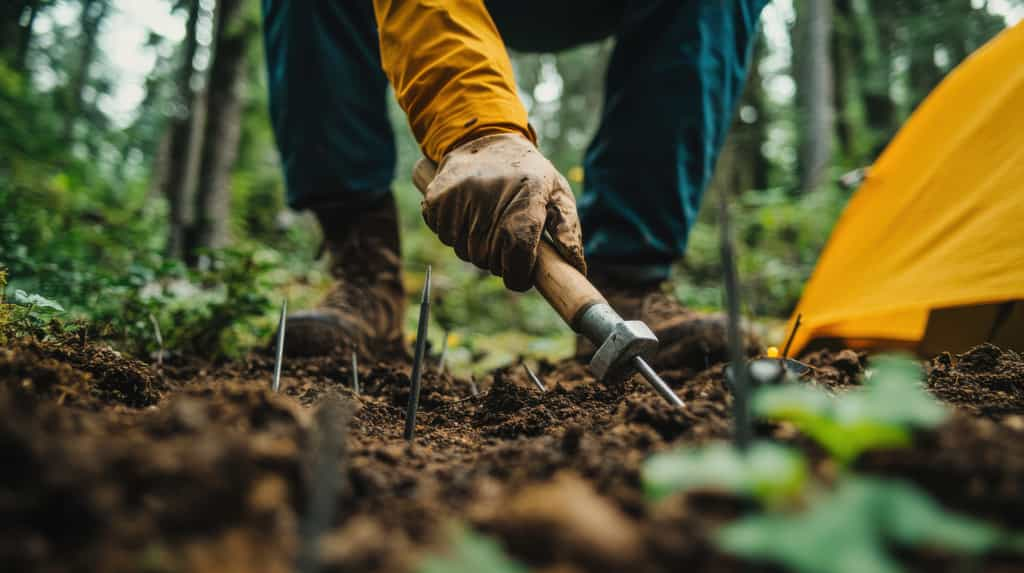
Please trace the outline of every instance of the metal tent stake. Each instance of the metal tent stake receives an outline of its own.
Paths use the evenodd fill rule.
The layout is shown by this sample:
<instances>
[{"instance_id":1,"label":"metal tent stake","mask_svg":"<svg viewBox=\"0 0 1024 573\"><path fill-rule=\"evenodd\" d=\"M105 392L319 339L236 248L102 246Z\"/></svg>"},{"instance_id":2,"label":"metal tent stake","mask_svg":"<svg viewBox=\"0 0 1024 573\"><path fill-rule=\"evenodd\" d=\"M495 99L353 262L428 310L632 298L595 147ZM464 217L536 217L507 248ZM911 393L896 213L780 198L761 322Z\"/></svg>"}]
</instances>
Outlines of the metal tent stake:
<instances>
[{"instance_id":1,"label":"metal tent stake","mask_svg":"<svg viewBox=\"0 0 1024 573\"><path fill-rule=\"evenodd\" d=\"M354 350L351 357L352 379L352 387L355 394L358 395L362 392L361 391L358 370L357 354Z\"/></svg>"},{"instance_id":2,"label":"metal tent stake","mask_svg":"<svg viewBox=\"0 0 1024 573\"><path fill-rule=\"evenodd\" d=\"M725 291L728 313L728 338L730 354L734 408L735 442L738 448L745 449L752 439L752 427L749 410L749 398L750 388L747 369L744 358L742 335L740 331L740 306L737 269L735 265L734 248L728 208L724 192L719 192L720 251L724 274Z\"/></svg>"},{"instance_id":3,"label":"metal tent stake","mask_svg":"<svg viewBox=\"0 0 1024 573\"><path fill-rule=\"evenodd\" d=\"M411 378L411 386L407 412L405 422L404 439L411 442L415 436L415 424L421 386L422 367L425 351L428 328L430 307L431 267L427 266L426 277L422 293L420 311L415 348L413 368Z\"/></svg>"},{"instance_id":4,"label":"metal tent stake","mask_svg":"<svg viewBox=\"0 0 1024 573\"><path fill-rule=\"evenodd\" d=\"M272 385L272 392L278 393L280 386L280 378L282 366L286 325L287 299L283 299L280 314L277 339L275 364Z\"/></svg>"},{"instance_id":5,"label":"metal tent stake","mask_svg":"<svg viewBox=\"0 0 1024 573\"><path fill-rule=\"evenodd\" d=\"M788 354L791 348L794 339L801 325L802 321L802 313L798 313L792 330L788 338L782 353L782 359L784 360L788 358Z\"/></svg>"},{"instance_id":6,"label":"metal tent stake","mask_svg":"<svg viewBox=\"0 0 1024 573\"><path fill-rule=\"evenodd\" d=\"M523 366L529 378L539 389L542 393L547 391L546 387L536 374L532 370L526 362L522 362Z\"/></svg>"},{"instance_id":7,"label":"metal tent stake","mask_svg":"<svg viewBox=\"0 0 1024 573\"><path fill-rule=\"evenodd\" d=\"M448 353L449 345L448 339L450 334L446 329L443 333L442 346L441 351L439 355L437 368L439 373L443 373L445 370L445 365L447 353Z\"/></svg>"}]
</instances>

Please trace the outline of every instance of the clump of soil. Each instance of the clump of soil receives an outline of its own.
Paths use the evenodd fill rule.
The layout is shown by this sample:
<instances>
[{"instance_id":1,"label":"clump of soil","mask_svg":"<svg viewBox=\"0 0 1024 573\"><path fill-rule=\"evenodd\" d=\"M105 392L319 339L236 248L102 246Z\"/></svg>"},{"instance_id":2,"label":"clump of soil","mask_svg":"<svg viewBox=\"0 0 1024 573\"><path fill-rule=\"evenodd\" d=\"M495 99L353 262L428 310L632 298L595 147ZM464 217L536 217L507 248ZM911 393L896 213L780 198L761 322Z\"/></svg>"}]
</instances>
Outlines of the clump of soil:
<instances>
[{"instance_id":1,"label":"clump of soil","mask_svg":"<svg viewBox=\"0 0 1024 573\"><path fill-rule=\"evenodd\" d=\"M147 365L124 356L109 347L63 341L43 342L28 338L15 341L0 351L0 384L27 398L43 397L56 399L60 403L65 403L98 407L120 404L128 407L139 408L156 404L160 399L163 386Z\"/></svg>"},{"instance_id":2,"label":"clump of soil","mask_svg":"<svg viewBox=\"0 0 1024 573\"><path fill-rule=\"evenodd\" d=\"M984 344L960 355L942 354L929 362L929 389L938 397L971 413L995 419L1018 415L1024 411L1024 360L1019 353L1009 350L1003 350L991 344Z\"/></svg>"},{"instance_id":3,"label":"clump of soil","mask_svg":"<svg viewBox=\"0 0 1024 573\"><path fill-rule=\"evenodd\" d=\"M812 367L812 371L806 376L808 380L832 389L842 389L859 384L867 363L867 353L846 349L835 352L825 349L810 353L802 357L801 361Z\"/></svg>"},{"instance_id":4,"label":"clump of soil","mask_svg":"<svg viewBox=\"0 0 1024 573\"><path fill-rule=\"evenodd\" d=\"M661 373L688 405L680 412L663 403L638 377L613 387L598 383L575 361L544 365L539 372L549 390L541 394L518 367L504 368L473 382L429 369L425 374L415 443L401 439L411 366L407 360L359 364L360 394L353 390L351 356L288 359L279 395L269 391L273 359L261 354L225 365L177 362L157 372L101 347L20 341L0 351L0 534L0 562L17 571L291 571L318 510L329 517L320 545L325 571L409 572L423 555L446 546L452 523L464 522L499 539L512 555L535 568L551 571L741 571L749 567L717 552L709 541L712 531L744 510L736 500L690 496L650 505L640 489L640 465L654 452L731 436L731 396L719 364L697 373L685 368ZM921 484L948 506L1014 527L1024 527L1024 359L1016 353L985 345L960 356L942 356L927 364L929 390L956 407L951 422L937 431L920 435L912 449L869 454L857 464L860 471L904 477ZM865 355L847 351L806 356L818 382L839 391L856 383L865 365ZM315 412L328 401L340 400L351 415L335 465L317 464L323 434L316 431ZM317 502L327 479L338 490L328 508ZM929 570L954 569L956 562L928 559ZM1006 563L979 562L981 571Z\"/></svg>"}]
</instances>

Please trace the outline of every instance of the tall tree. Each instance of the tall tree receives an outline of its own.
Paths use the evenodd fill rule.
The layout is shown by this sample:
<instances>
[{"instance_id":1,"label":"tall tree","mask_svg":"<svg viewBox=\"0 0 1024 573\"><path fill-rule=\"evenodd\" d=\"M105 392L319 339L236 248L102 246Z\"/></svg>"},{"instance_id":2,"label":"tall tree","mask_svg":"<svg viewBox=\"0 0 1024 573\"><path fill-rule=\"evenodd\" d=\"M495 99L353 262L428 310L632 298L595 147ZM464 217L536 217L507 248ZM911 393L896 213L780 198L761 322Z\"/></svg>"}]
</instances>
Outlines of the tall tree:
<instances>
[{"instance_id":1,"label":"tall tree","mask_svg":"<svg viewBox=\"0 0 1024 573\"><path fill-rule=\"evenodd\" d=\"M9 57L12 55L18 44L21 27L21 21L24 10L29 3L27 0L4 0L0 5L0 56Z\"/></svg>"},{"instance_id":2,"label":"tall tree","mask_svg":"<svg viewBox=\"0 0 1024 573\"><path fill-rule=\"evenodd\" d=\"M167 175L163 178L163 192L169 203L169 220L168 255L179 258L184 256L187 228L193 221L192 203L194 192L199 150L201 146L202 126L199 122L204 114L195 112L203 107L197 104L198 96L193 87L196 74L194 64L198 46L197 32L201 9L199 0L185 0L182 4L187 10L186 33L181 49L181 61L176 80L174 113L170 121L166 160L160 170Z\"/></svg>"},{"instance_id":3,"label":"tall tree","mask_svg":"<svg viewBox=\"0 0 1024 573\"><path fill-rule=\"evenodd\" d=\"M768 138L768 109L764 87L764 80L760 70L761 59L767 54L763 35L757 39L751 58L751 62L746 85L740 101L737 120L740 127L733 128L740 133L737 142L740 161L737 174L737 189L741 191L752 189L765 189L769 184L769 174L770 166L762 150L765 142Z\"/></svg>"},{"instance_id":4,"label":"tall tree","mask_svg":"<svg viewBox=\"0 0 1024 573\"><path fill-rule=\"evenodd\" d=\"M767 138L768 112L760 66L761 60L766 52L764 39L762 35L757 41L751 59L747 81L728 135L721 150L715 169L712 187L716 192L734 196L753 189L765 189L769 184L769 164L762 151L763 145Z\"/></svg>"},{"instance_id":5,"label":"tall tree","mask_svg":"<svg viewBox=\"0 0 1024 573\"><path fill-rule=\"evenodd\" d=\"M835 118L832 61L830 56L832 24L832 9L830 0L802 0L798 5L795 50L797 90L800 115L800 143L799 164L801 188L805 191L811 191L817 188L825 179L832 156Z\"/></svg>"},{"instance_id":6,"label":"tall tree","mask_svg":"<svg viewBox=\"0 0 1024 573\"><path fill-rule=\"evenodd\" d=\"M16 69L24 71L26 58L36 17L47 2L43 0L4 0L0 5L0 59L9 63Z\"/></svg>"},{"instance_id":7,"label":"tall tree","mask_svg":"<svg viewBox=\"0 0 1024 573\"><path fill-rule=\"evenodd\" d=\"M888 0L855 0L854 11L861 40L858 45L860 57L865 75L862 84L862 95L865 105L865 119L877 142L871 154L876 156L894 134L900 122L896 103L891 94L893 58L901 52L899 26L900 18L895 9L895 4Z\"/></svg>"},{"instance_id":8,"label":"tall tree","mask_svg":"<svg viewBox=\"0 0 1024 573\"><path fill-rule=\"evenodd\" d=\"M1003 16L989 11L988 6L967 0L838 0L835 2L833 56L838 116L837 130L845 159L850 166L869 164L883 149L908 116L952 68L1006 26Z\"/></svg>"},{"instance_id":9,"label":"tall tree","mask_svg":"<svg viewBox=\"0 0 1024 573\"><path fill-rule=\"evenodd\" d=\"M206 101L206 115L195 202L195 221L194 232L190 234L186 250L188 259L195 262L198 249L225 247L230 241L230 176L237 154L241 129L242 91L244 87L244 73L248 49L259 29L259 22L254 3L249 0L218 0L214 40L214 54L209 73Z\"/></svg>"},{"instance_id":10,"label":"tall tree","mask_svg":"<svg viewBox=\"0 0 1024 573\"><path fill-rule=\"evenodd\" d=\"M862 123L856 113L857 108L852 101L851 92L855 89L857 68L855 58L854 45L856 41L852 0L835 0L833 13L834 21L831 47L836 115L836 130L838 149L843 158L856 162L858 135L859 137Z\"/></svg>"},{"instance_id":11,"label":"tall tree","mask_svg":"<svg viewBox=\"0 0 1024 573\"><path fill-rule=\"evenodd\" d=\"M90 71L97 57L98 36L102 23L108 15L110 7L109 0L82 0L78 59L65 94L65 111L63 127L63 136L65 141L72 142L74 135L74 126L82 111L85 88L90 76Z\"/></svg>"},{"instance_id":12,"label":"tall tree","mask_svg":"<svg viewBox=\"0 0 1024 573\"><path fill-rule=\"evenodd\" d=\"M20 29L17 50L14 62L15 67L20 71L24 71L27 67L27 61L29 49L31 45L33 30L36 20L44 4L42 0L29 0L26 4L26 8L27 16L23 17L24 23Z\"/></svg>"}]
</instances>

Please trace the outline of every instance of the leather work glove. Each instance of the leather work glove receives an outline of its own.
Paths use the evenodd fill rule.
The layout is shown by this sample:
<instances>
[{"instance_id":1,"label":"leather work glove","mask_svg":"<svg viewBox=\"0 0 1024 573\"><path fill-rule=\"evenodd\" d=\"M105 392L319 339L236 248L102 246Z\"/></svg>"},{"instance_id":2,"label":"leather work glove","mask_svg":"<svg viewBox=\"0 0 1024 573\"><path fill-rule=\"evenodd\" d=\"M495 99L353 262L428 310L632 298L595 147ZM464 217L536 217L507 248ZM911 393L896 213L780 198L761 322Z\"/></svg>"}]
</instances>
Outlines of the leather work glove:
<instances>
[{"instance_id":1,"label":"leather work glove","mask_svg":"<svg viewBox=\"0 0 1024 573\"><path fill-rule=\"evenodd\" d=\"M481 137L456 147L443 158L433 179L426 188L421 206L425 222L447 246L452 246L459 257L504 278L506 288L517 291L527 291L533 284L533 273L540 241L546 229L562 256L582 273L586 274L581 231L574 197L567 181L527 138L517 134L496 134Z\"/></svg>"}]
</instances>

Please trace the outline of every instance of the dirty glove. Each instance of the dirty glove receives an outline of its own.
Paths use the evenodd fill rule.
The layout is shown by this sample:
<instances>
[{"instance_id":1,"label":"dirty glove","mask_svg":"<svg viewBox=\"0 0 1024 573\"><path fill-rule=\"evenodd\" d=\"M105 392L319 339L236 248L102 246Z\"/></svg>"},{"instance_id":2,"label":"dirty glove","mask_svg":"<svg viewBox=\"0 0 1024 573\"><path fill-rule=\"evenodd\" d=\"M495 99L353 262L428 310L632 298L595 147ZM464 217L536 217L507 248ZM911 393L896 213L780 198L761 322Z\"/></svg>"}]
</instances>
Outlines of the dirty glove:
<instances>
[{"instance_id":1,"label":"dirty glove","mask_svg":"<svg viewBox=\"0 0 1024 573\"><path fill-rule=\"evenodd\" d=\"M433 179L424 192L422 214L428 226L435 231L443 243L454 248L459 257L504 278L506 288L524 292L533 285L533 272L543 231L548 230L563 258L586 275L580 223L577 215L575 200L568 183L530 141L518 134L495 134L481 137L461 145L444 156Z\"/></svg>"}]
</instances>

